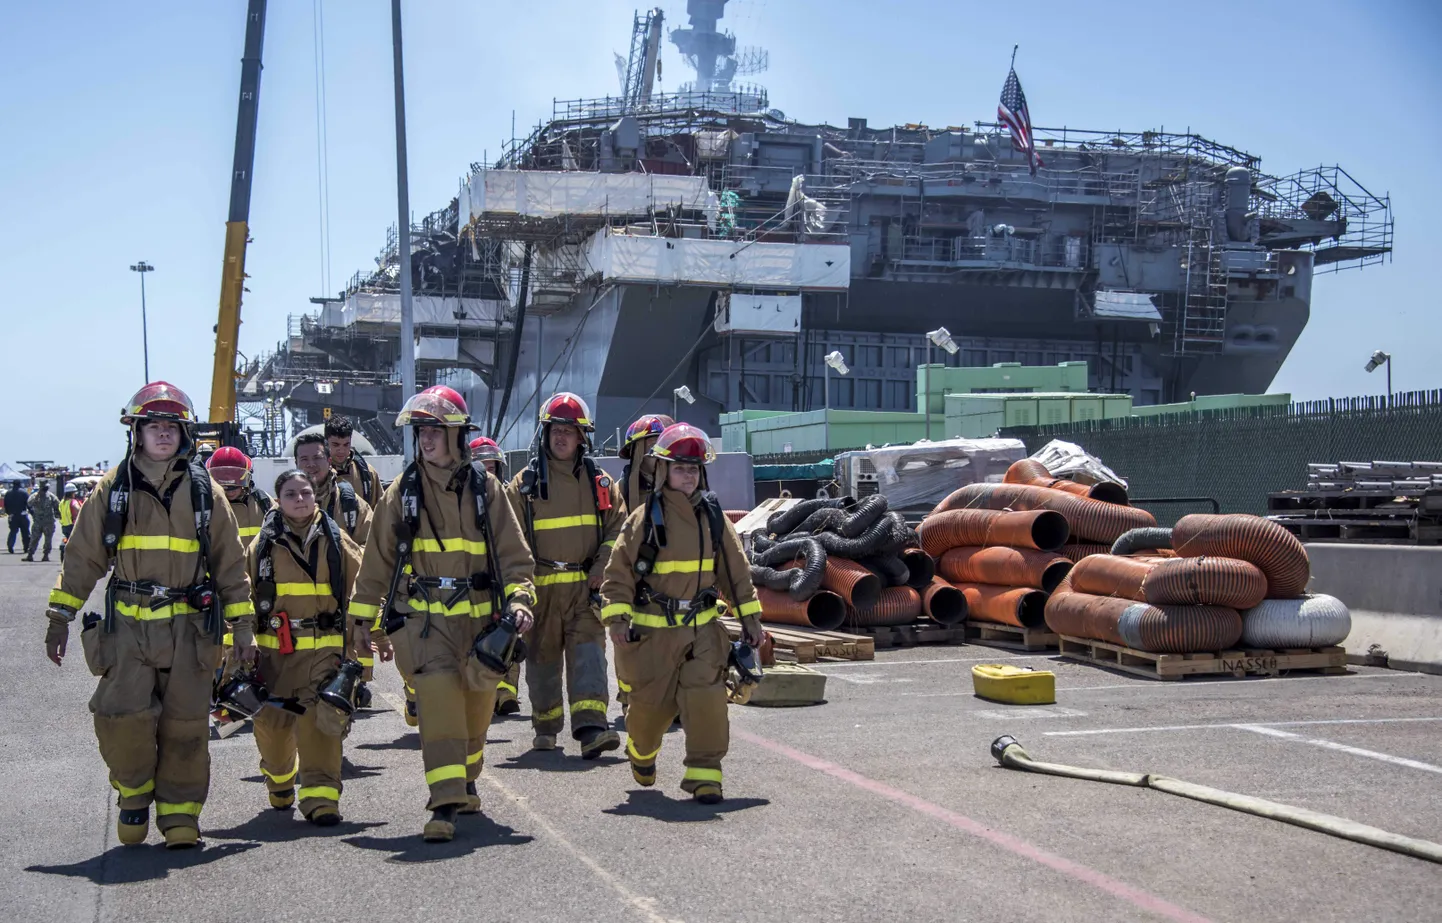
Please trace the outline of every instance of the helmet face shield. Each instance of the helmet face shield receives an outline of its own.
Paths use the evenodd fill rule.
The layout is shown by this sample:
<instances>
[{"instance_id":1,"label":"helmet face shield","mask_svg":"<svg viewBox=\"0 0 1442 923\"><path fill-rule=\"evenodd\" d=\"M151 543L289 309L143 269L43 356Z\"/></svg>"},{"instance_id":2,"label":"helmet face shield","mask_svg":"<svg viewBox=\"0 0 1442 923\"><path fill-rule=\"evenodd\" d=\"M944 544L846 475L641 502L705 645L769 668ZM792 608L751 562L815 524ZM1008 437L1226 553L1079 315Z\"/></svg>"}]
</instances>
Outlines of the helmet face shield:
<instances>
[{"instance_id":1,"label":"helmet face shield","mask_svg":"<svg viewBox=\"0 0 1442 923\"><path fill-rule=\"evenodd\" d=\"M560 392L553 396L543 405L538 421L543 425L558 423L574 425L586 433L594 432L594 422L588 405L580 396L570 392Z\"/></svg>"},{"instance_id":2,"label":"helmet face shield","mask_svg":"<svg viewBox=\"0 0 1442 923\"><path fill-rule=\"evenodd\" d=\"M680 423L668 427L663 431L650 451L650 455L667 461L705 465L715 461L716 454L709 438L702 430L690 424Z\"/></svg>"},{"instance_id":3,"label":"helmet face shield","mask_svg":"<svg viewBox=\"0 0 1442 923\"><path fill-rule=\"evenodd\" d=\"M235 447L221 446L206 461L206 466L213 480L225 487L244 487L250 482L252 471L252 463L249 457Z\"/></svg>"},{"instance_id":4,"label":"helmet face shield","mask_svg":"<svg viewBox=\"0 0 1442 923\"><path fill-rule=\"evenodd\" d=\"M500 449L494 441L487 437L478 437L469 443L472 459L483 461L493 461L504 462L504 458Z\"/></svg>"},{"instance_id":5,"label":"helmet face shield","mask_svg":"<svg viewBox=\"0 0 1442 923\"><path fill-rule=\"evenodd\" d=\"M171 421L187 426L196 421L193 403L187 394L164 380L145 384L127 403L120 419L123 424L130 425L147 420Z\"/></svg>"},{"instance_id":6,"label":"helmet face shield","mask_svg":"<svg viewBox=\"0 0 1442 923\"><path fill-rule=\"evenodd\" d=\"M621 457L630 458L634 452L636 443L644 439L659 437L666 427L673 425L674 421L668 415L660 414L652 414L641 417L628 427L624 441L619 451Z\"/></svg>"},{"instance_id":7,"label":"helmet face shield","mask_svg":"<svg viewBox=\"0 0 1442 923\"><path fill-rule=\"evenodd\" d=\"M408 399L396 418L396 427L418 426L467 427L470 423L470 416L464 403L455 392L448 388L436 387L419 393ZM448 396L441 391L450 392Z\"/></svg>"}]
</instances>

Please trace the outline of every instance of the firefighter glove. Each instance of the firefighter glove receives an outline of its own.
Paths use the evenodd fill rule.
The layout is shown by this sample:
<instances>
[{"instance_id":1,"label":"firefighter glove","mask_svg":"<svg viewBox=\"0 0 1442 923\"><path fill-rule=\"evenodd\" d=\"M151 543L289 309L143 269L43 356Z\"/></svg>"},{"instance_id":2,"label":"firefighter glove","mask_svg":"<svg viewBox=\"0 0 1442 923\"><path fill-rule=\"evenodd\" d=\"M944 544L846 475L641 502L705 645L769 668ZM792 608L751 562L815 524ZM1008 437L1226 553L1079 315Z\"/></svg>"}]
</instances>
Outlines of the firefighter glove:
<instances>
[{"instance_id":1,"label":"firefighter glove","mask_svg":"<svg viewBox=\"0 0 1442 923\"><path fill-rule=\"evenodd\" d=\"M746 616L740 619L744 640L753 647L759 647L762 643L764 632L759 619L755 616Z\"/></svg>"},{"instance_id":2,"label":"firefighter glove","mask_svg":"<svg viewBox=\"0 0 1442 923\"><path fill-rule=\"evenodd\" d=\"M535 621L531 610L524 605L513 603L510 607L510 611L515 621L516 627L518 632L523 633L529 630Z\"/></svg>"},{"instance_id":3,"label":"firefighter glove","mask_svg":"<svg viewBox=\"0 0 1442 923\"><path fill-rule=\"evenodd\" d=\"M47 658L59 666L65 655L68 642L69 625L68 621L51 616L48 620L45 641Z\"/></svg>"}]
</instances>

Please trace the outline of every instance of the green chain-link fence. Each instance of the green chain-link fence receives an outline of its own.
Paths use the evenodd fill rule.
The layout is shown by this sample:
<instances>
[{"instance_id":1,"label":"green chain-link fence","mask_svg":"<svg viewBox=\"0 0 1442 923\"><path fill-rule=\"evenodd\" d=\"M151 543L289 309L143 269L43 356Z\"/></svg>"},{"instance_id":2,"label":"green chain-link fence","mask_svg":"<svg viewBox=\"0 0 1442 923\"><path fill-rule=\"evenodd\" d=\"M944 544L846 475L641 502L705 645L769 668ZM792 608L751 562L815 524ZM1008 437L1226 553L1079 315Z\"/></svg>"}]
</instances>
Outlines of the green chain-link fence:
<instances>
[{"instance_id":1,"label":"green chain-link fence","mask_svg":"<svg viewBox=\"0 0 1442 923\"><path fill-rule=\"evenodd\" d=\"M1129 482L1131 495L1138 498L1209 497L1217 499L1223 512L1265 513L1268 492L1305 488L1308 463L1347 461L1442 461L1442 390L1397 394L1389 401L1380 397L1359 397L1290 404L1284 407L1263 407L1004 429L1000 435L1022 439L1031 453L1055 438L1079 444ZM1200 506L1155 506L1150 507L1160 522L1174 522L1179 515L1205 510Z\"/></svg>"}]
</instances>

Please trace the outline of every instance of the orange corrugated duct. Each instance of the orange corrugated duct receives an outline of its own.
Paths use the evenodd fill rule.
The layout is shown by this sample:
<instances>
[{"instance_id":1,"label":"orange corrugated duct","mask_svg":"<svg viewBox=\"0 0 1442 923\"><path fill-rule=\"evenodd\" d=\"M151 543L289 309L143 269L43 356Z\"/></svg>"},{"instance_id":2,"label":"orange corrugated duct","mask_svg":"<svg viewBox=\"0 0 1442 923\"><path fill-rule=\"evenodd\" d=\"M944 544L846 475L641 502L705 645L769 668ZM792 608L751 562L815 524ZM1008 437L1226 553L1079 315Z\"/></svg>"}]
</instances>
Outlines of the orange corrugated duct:
<instances>
[{"instance_id":1,"label":"orange corrugated duct","mask_svg":"<svg viewBox=\"0 0 1442 923\"><path fill-rule=\"evenodd\" d=\"M1068 580L1070 588L1076 592L1107 597L1116 597L1137 601L1145 601L1143 586L1147 577L1156 565L1154 561L1104 554L1095 554L1081 559L1074 566Z\"/></svg>"},{"instance_id":2,"label":"orange corrugated duct","mask_svg":"<svg viewBox=\"0 0 1442 923\"><path fill-rule=\"evenodd\" d=\"M1044 465L1033 459L1023 459L1012 464L1004 476L1004 482L1014 484L1027 484L1058 489L1074 495L1125 506L1128 502L1127 490L1122 484L1103 482L1092 485L1085 485L1074 481L1053 477Z\"/></svg>"},{"instance_id":3,"label":"orange corrugated duct","mask_svg":"<svg viewBox=\"0 0 1442 923\"><path fill-rule=\"evenodd\" d=\"M854 562L828 555L822 583L823 587L836 593L852 608L865 608L875 604L882 591L882 581L878 576L863 566Z\"/></svg>"},{"instance_id":4,"label":"orange corrugated duct","mask_svg":"<svg viewBox=\"0 0 1442 923\"><path fill-rule=\"evenodd\" d=\"M826 591L819 591L805 601L794 600L788 594L758 586L757 593L762 606L761 619L765 622L794 625L826 631L835 630L845 622L847 611L846 604L839 595Z\"/></svg>"},{"instance_id":5,"label":"orange corrugated duct","mask_svg":"<svg viewBox=\"0 0 1442 923\"><path fill-rule=\"evenodd\" d=\"M964 509L934 513L924 519L917 530L923 550L937 558L946 551L955 547L1002 545L1046 551L1054 551L1067 541L1070 530L1064 515L1048 510L1009 512L981 509Z\"/></svg>"},{"instance_id":6,"label":"orange corrugated duct","mask_svg":"<svg viewBox=\"0 0 1442 923\"><path fill-rule=\"evenodd\" d=\"M1310 575L1310 565L1306 550L1297 538L1277 523L1248 514L1192 514L1182 518L1173 530L1173 547L1182 558L1213 556L1241 559L1257 566L1268 580L1267 598L1297 598L1304 592Z\"/></svg>"},{"instance_id":7,"label":"orange corrugated duct","mask_svg":"<svg viewBox=\"0 0 1442 923\"><path fill-rule=\"evenodd\" d=\"M1186 653L1221 650L1233 646L1241 636L1242 620L1236 610L1218 606L1159 606L1118 598L1110 598L1075 592L1055 593L1046 604L1046 624L1053 632L1074 637L1091 638L1154 653Z\"/></svg>"},{"instance_id":8,"label":"orange corrugated duct","mask_svg":"<svg viewBox=\"0 0 1442 923\"><path fill-rule=\"evenodd\" d=\"M947 625L958 623L966 618L968 609L964 593L941 578L933 577L932 581L922 592L922 610L924 615L940 624Z\"/></svg>"},{"instance_id":9,"label":"orange corrugated duct","mask_svg":"<svg viewBox=\"0 0 1442 923\"><path fill-rule=\"evenodd\" d=\"M1057 552L1072 561L1077 562L1091 556L1108 554L1111 546L1103 544L1083 543L1069 543L1056 550Z\"/></svg>"},{"instance_id":10,"label":"orange corrugated duct","mask_svg":"<svg viewBox=\"0 0 1442 923\"><path fill-rule=\"evenodd\" d=\"M1169 558L1157 563L1147 576L1143 587L1145 600L1154 604L1215 605L1239 609L1249 609L1260 604L1267 595L1267 579L1258 567L1245 561L1220 557ZM1086 590L1078 584L1078 590Z\"/></svg>"},{"instance_id":11,"label":"orange corrugated duct","mask_svg":"<svg viewBox=\"0 0 1442 923\"><path fill-rule=\"evenodd\" d=\"M1048 509L1060 512L1067 520L1073 537L1092 542L1110 544L1130 529L1156 525L1154 517L1145 510L1075 496L1050 488L1013 484L970 484L955 491L933 509L933 515L944 511L961 509L1028 510Z\"/></svg>"},{"instance_id":12,"label":"orange corrugated duct","mask_svg":"<svg viewBox=\"0 0 1442 923\"><path fill-rule=\"evenodd\" d=\"M944 578L955 583L972 583L1016 587L1031 587L1051 592L1073 567L1072 562L1060 555L1048 552L1000 546L993 546L988 548L966 547L954 548L944 553L938 564L938 569Z\"/></svg>"},{"instance_id":13,"label":"orange corrugated duct","mask_svg":"<svg viewBox=\"0 0 1442 923\"><path fill-rule=\"evenodd\" d=\"M971 583L957 584L964 594L967 602L969 619L993 622L1028 628L1039 628L1044 622L1044 609L1048 595L1040 590Z\"/></svg>"},{"instance_id":14,"label":"orange corrugated duct","mask_svg":"<svg viewBox=\"0 0 1442 923\"><path fill-rule=\"evenodd\" d=\"M725 510L724 514L728 520L734 524L738 522L750 513L746 510Z\"/></svg>"},{"instance_id":15,"label":"orange corrugated duct","mask_svg":"<svg viewBox=\"0 0 1442 923\"><path fill-rule=\"evenodd\" d=\"M857 627L874 627L911 624L921 616L922 608L922 600L918 591L906 586L887 588L881 591L877 600L870 606L852 608L848 624Z\"/></svg>"}]
</instances>

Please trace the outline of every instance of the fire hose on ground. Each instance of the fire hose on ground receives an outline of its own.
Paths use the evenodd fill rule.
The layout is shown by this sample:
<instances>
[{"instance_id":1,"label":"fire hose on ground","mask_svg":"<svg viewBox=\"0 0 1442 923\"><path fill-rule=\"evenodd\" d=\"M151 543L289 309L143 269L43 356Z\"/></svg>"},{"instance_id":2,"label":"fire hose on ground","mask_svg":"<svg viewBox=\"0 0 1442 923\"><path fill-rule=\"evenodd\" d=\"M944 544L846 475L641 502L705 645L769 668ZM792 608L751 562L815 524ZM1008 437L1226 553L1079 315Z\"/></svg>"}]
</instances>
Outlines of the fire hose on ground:
<instances>
[{"instance_id":1,"label":"fire hose on ground","mask_svg":"<svg viewBox=\"0 0 1442 923\"><path fill-rule=\"evenodd\" d=\"M1442 864L1442 844L1404 836L1335 816L1154 774L1085 768L1033 760L1015 738L1005 734L991 743L991 753L1001 766L1011 769L1092 781L1148 788L1299 826L1337 837Z\"/></svg>"}]
</instances>

